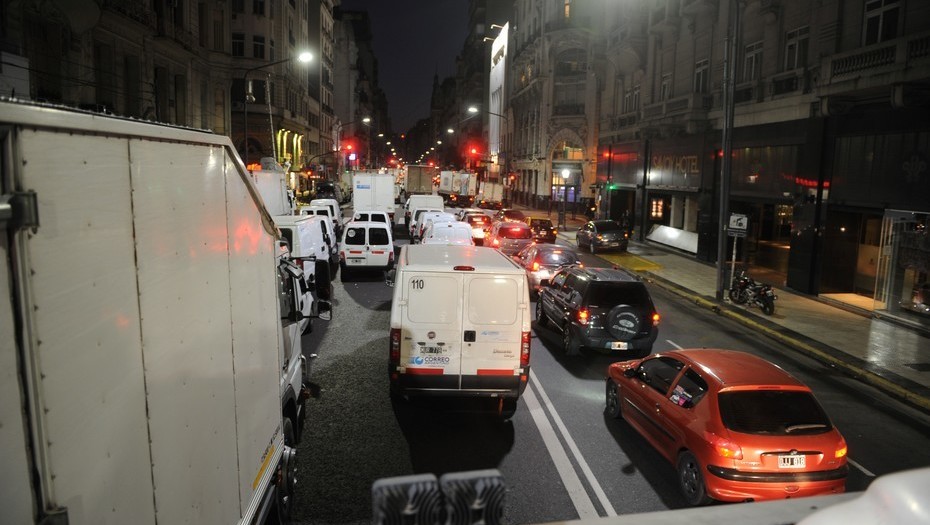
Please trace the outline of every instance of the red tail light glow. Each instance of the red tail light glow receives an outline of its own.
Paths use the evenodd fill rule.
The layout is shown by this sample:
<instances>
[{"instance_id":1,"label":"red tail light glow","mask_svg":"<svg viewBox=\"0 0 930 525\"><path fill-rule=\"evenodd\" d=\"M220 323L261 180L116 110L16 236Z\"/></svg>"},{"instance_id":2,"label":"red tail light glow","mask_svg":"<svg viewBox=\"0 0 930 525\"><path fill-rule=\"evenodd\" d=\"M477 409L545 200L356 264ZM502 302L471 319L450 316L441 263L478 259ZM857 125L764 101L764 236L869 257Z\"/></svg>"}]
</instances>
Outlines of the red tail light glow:
<instances>
[{"instance_id":1,"label":"red tail light glow","mask_svg":"<svg viewBox=\"0 0 930 525\"><path fill-rule=\"evenodd\" d=\"M740 446L734 442L711 433L706 433L705 437L712 447L715 453L722 457L732 459L739 460L743 459L742 451Z\"/></svg>"},{"instance_id":2,"label":"red tail light glow","mask_svg":"<svg viewBox=\"0 0 930 525\"><path fill-rule=\"evenodd\" d=\"M394 365L398 365L400 360L400 352L401 330L392 328L390 332L389 364Z\"/></svg>"},{"instance_id":3,"label":"red tail light glow","mask_svg":"<svg viewBox=\"0 0 930 525\"><path fill-rule=\"evenodd\" d=\"M847 448L847 444L844 438L841 437L839 442L835 451L835 458L839 459L845 457L847 454L848 449Z\"/></svg>"},{"instance_id":4,"label":"red tail light glow","mask_svg":"<svg viewBox=\"0 0 930 525\"><path fill-rule=\"evenodd\" d=\"M493 245L495 246L499 246L500 244L500 240L498 239L494 239L492 242Z\"/></svg>"},{"instance_id":5,"label":"red tail light glow","mask_svg":"<svg viewBox=\"0 0 930 525\"><path fill-rule=\"evenodd\" d=\"M345 262L346 259L344 250L339 252L340 261Z\"/></svg>"},{"instance_id":6,"label":"red tail light glow","mask_svg":"<svg viewBox=\"0 0 930 525\"><path fill-rule=\"evenodd\" d=\"M580 324L586 325L589 319L589 311L586 309L580 309L577 313L577 319Z\"/></svg>"},{"instance_id":7,"label":"red tail light glow","mask_svg":"<svg viewBox=\"0 0 930 525\"><path fill-rule=\"evenodd\" d=\"M532 265L532 271L534 272L539 271L540 266L539 263L534 261Z\"/></svg>"},{"instance_id":8,"label":"red tail light glow","mask_svg":"<svg viewBox=\"0 0 930 525\"><path fill-rule=\"evenodd\" d=\"M658 313L654 313L652 316L652 320L653 326L657 326L659 324L660 320L660 316Z\"/></svg>"},{"instance_id":9,"label":"red tail light glow","mask_svg":"<svg viewBox=\"0 0 930 525\"><path fill-rule=\"evenodd\" d=\"M521 341L521 352L520 361L521 367L525 367L529 366L530 356L530 332L522 332Z\"/></svg>"}]
</instances>

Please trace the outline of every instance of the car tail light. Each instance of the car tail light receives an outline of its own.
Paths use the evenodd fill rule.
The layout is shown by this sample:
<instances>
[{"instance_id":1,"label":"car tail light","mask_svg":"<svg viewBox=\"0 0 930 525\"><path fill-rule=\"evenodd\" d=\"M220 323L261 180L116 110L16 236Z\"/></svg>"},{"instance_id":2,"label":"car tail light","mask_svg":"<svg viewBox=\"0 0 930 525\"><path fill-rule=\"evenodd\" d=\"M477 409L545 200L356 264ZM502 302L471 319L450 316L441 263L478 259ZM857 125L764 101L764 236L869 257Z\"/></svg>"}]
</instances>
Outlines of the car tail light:
<instances>
[{"instance_id":1,"label":"car tail light","mask_svg":"<svg viewBox=\"0 0 930 525\"><path fill-rule=\"evenodd\" d=\"M394 258L395 256L394 251L390 251L389 254L389 264L391 264L394 262Z\"/></svg>"},{"instance_id":2,"label":"car tail light","mask_svg":"<svg viewBox=\"0 0 930 525\"><path fill-rule=\"evenodd\" d=\"M532 271L534 272L539 271L540 266L539 263L539 262L534 261L532 265Z\"/></svg>"},{"instance_id":3,"label":"car tail light","mask_svg":"<svg viewBox=\"0 0 930 525\"><path fill-rule=\"evenodd\" d=\"M840 437L840 440L835 451L835 458L839 459L840 458L844 458L846 455L848 450L847 448L847 444L844 438Z\"/></svg>"},{"instance_id":4,"label":"car tail light","mask_svg":"<svg viewBox=\"0 0 930 525\"><path fill-rule=\"evenodd\" d=\"M389 363L393 365L398 365L400 360L401 333L401 329L393 328L390 331Z\"/></svg>"},{"instance_id":5,"label":"car tail light","mask_svg":"<svg viewBox=\"0 0 930 525\"><path fill-rule=\"evenodd\" d=\"M525 367L529 366L530 356L530 332L524 330L521 337L521 352L520 361L521 367Z\"/></svg>"},{"instance_id":6,"label":"car tail light","mask_svg":"<svg viewBox=\"0 0 930 525\"><path fill-rule=\"evenodd\" d=\"M705 437L717 455L722 457L731 459L742 460L743 458L741 447L733 441L729 440L708 432Z\"/></svg>"},{"instance_id":7,"label":"car tail light","mask_svg":"<svg viewBox=\"0 0 930 525\"><path fill-rule=\"evenodd\" d=\"M653 326L658 326L658 325L660 321L660 316L657 312L652 314L652 320Z\"/></svg>"},{"instance_id":8,"label":"car tail light","mask_svg":"<svg viewBox=\"0 0 930 525\"><path fill-rule=\"evenodd\" d=\"M492 242L493 245L496 246L500 246L500 240L498 239L494 239Z\"/></svg>"},{"instance_id":9,"label":"car tail light","mask_svg":"<svg viewBox=\"0 0 930 525\"><path fill-rule=\"evenodd\" d=\"M343 252L341 249L339 253L340 260L341 262L345 262L346 259L344 250Z\"/></svg>"},{"instance_id":10,"label":"car tail light","mask_svg":"<svg viewBox=\"0 0 930 525\"><path fill-rule=\"evenodd\" d=\"M557 229L553 229L552 232L553 235L557 235L558 234L558 230Z\"/></svg>"},{"instance_id":11,"label":"car tail light","mask_svg":"<svg viewBox=\"0 0 930 525\"><path fill-rule=\"evenodd\" d=\"M586 325L589 319L589 311L586 309L580 309L577 313L577 320L581 325Z\"/></svg>"}]
</instances>

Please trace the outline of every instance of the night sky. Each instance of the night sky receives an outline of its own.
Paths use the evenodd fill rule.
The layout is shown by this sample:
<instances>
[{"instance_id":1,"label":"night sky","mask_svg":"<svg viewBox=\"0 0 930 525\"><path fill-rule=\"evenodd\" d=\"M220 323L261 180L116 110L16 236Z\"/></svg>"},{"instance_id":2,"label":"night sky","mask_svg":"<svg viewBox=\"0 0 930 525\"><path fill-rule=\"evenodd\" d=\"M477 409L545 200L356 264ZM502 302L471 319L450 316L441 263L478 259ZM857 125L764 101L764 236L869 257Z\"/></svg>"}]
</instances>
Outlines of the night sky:
<instances>
[{"instance_id":1,"label":"night sky","mask_svg":"<svg viewBox=\"0 0 930 525\"><path fill-rule=\"evenodd\" d=\"M428 117L433 77L438 73L440 82L455 72L455 58L462 50L468 31L468 0L343 0L340 7L345 10L367 10L371 19L374 51L378 61L379 84L386 94L394 132L406 132L419 119Z\"/></svg>"}]
</instances>

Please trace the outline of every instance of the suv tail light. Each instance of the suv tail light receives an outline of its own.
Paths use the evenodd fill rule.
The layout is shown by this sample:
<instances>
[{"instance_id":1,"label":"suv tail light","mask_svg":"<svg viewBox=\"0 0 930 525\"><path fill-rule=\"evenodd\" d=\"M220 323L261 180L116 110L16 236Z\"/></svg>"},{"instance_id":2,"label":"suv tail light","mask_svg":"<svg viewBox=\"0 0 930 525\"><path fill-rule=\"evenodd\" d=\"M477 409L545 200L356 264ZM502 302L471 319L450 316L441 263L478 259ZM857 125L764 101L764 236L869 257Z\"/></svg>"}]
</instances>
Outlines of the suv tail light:
<instances>
[{"instance_id":1,"label":"suv tail light","mask_svg":"<svg viewBox=\"0 0 930 525\"><path fill-rule=\"evenodd\" d=\"M534 261L532 265L532 271L534 272L539 271L540 266L539 263L540 262Z\"/></svg>"},{"instance_id":2,"label":"suv tail light","mask_svg":"<svg viewBox=\"0 0 930 525\"><path fill-rule=\"evenodd\" d=\"M400 360L400 349L401 331L400 329L392 328L390 332L389 364L394 365L398 365Z\"/></svg>"},{"instance_id":3,"label":"suv tail light","mask_svg":"<svg viewBox=\"0 0 930 525\"><path fill-rule=\"evenodd\" d=\"M342 250L341 249L339 253L340 261L344 263L346 259L345 254L346 253Z\"/></svg>"},{"instance_id":4,"label":"suv tail light","mask_svg":"<svg viewBox=\"0 0 930 525\"><path fill-rule=\"evenodd\" d=\"M651 318L653 326L658 326L658 325L660 321L660 315L656 312L654 312Z\"/></svg>"},{"instance_id":5,"label":"suv tail light","mask_svg":"<svg viewBox=\"0 0 930 525\"><path fill-rule=\"evenodd\" d=\"M525 367L529 366L530 356L530 332L524 331L521 336L521 348L520 363L521 367Z\"/></svg>"},{"instance_id":6,"label":"suv tail light","mask_svg":"<svg viewBox=\"0 0 930 525\"><path fill-rule=\"evenodd\" d=\"M589 319L589 311L586 309L579 309L577 313L577 321L582 325L586 325Z\"/></svg>"}]
</instances>

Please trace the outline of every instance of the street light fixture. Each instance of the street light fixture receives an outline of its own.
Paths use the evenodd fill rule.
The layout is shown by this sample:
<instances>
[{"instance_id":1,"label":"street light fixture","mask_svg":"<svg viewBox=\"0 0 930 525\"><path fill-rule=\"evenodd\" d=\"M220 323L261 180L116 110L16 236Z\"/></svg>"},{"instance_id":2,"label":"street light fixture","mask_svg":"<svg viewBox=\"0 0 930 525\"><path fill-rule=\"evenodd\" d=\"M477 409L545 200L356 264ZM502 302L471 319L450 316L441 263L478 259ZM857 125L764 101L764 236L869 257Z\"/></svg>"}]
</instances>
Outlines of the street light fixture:
<instances>
[{"instance_id":1,"label":"street light fixture","mask_svg":"<svg viewBox=\"0 0 930 525\"><path fill-rule=\"evenodd\" d=\"M256 100L252 91L252 87L248 79L249 74L260 69L271 67L294 60L292 57L247 69L243 76L243 80L245 93L244 116L244 124L243 128L244 136L244 162L247 167L249 163L249 144L248 121L248 105ZM313 57L312 53L308 51L303 51L295 59L302 63L308 63L312 61ZM274 132L270 114L270 98L268 98L269 112L269 124L272 128L271 131L272 147L274 147Z\"/></svg>"}]
</instances>

